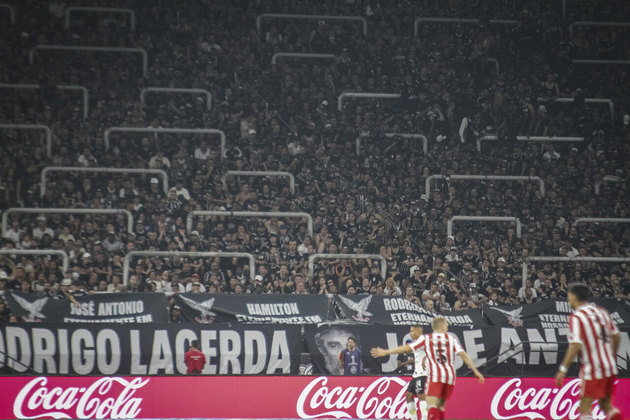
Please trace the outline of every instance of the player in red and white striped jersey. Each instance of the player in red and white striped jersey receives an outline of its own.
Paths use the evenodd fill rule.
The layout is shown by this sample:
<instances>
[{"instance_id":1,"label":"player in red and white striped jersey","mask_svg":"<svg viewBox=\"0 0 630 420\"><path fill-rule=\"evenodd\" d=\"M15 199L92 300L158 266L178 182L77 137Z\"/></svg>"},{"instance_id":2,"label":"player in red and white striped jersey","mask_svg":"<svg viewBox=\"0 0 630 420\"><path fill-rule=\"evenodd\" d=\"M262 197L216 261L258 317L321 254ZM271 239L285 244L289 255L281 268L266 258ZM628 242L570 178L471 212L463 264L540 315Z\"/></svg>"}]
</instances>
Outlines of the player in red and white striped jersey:
<instances>
[{"instance_id":1,"label":"player in red and white striped jersey","mask_svg":"<svg viewBox=\"0 0 630 420\"><path fill-rule=\"evenodd\" d=\"M611 400L613 395L615 379L618 372L616 359L620 340L619 332L608 311L598 306L588 304L589 288L584 284L574 284L569 287L568 294L568 300L574 312L569 318L569 347L556 375L556 385L561 386L568 369L575 357L579 354L582 365L580 376L582 380L581 388L580 419L585 420L592 420L592 405L594 400L598 400L601 410L612 420L620 420L624 417L612 404Z\"/></svg>"},{"instance_id":2,"label":"player in red and white striped jersey","mask_svg":"<svg viewBox=\"0 0 630 420\"><path fill-rule=\"evenodd\" d=\"M428 409L428 420L443 420L446 402L451 394L456 380L455 355L460 356L464 362L478 378L480 383L484 384L484 378L474 365L471 359L463 349L455 336L448 334L448 325L446 319L442 317L436 317L432 322L433 333L421 335L415 342L392 349L373 348L370 353L374 357L383 357L392 354L410 353L423 347L429 364L429 372L426 393L426 401Z\"/></svg>"}]
</instances>

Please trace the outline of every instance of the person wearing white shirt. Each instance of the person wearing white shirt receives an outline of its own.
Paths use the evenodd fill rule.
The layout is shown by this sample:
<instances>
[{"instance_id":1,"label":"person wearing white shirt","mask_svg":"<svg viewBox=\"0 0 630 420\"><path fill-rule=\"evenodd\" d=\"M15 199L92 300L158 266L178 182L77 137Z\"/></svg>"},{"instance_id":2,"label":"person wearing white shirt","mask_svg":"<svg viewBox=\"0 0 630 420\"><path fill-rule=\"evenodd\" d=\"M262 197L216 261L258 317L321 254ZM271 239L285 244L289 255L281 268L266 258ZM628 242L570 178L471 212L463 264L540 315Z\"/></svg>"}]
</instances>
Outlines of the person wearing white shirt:
<instances>
[{"instance_id":1,"label":"person wearing white shirt","mask_svg":"<svg viewBox=\"0 0 630 420\"><path fill-rule=\"evenodd\" d=\"M37 219L37 227L33 229L33 238L39 241L47 233L51 238L55 237L54 231L50 228L46 226L46 218L43 216L39 216Z\"/></svg>"},{"instance_id":2,"label":"person wearing white shirt","mask_svg":"<svg viewBox=\"0 0 630 420\"><path fill-rule=\"evenodd\" d=\"M25 231L23 230L22 230L20 226L19 221L15 220L13 221L12 222L11 227L7 230L3 236L6 239L10 239L15 245L19 244L20 239L20 235Z\"/></svg>"}]
</instances>

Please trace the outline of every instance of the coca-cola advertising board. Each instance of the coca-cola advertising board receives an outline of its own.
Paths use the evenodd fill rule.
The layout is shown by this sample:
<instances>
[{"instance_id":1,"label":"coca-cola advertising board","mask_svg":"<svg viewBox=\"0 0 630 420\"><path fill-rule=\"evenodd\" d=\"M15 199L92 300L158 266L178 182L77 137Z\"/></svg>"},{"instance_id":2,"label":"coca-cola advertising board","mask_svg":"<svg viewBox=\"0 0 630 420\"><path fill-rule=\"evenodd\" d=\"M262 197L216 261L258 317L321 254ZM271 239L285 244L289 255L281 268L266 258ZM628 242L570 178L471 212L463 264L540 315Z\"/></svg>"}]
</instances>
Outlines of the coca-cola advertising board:
<instances>
[{"instance_id":1,"label":"coca-cola advertising board","mask_svg":"<svg viewBox=\"0 0 630 420\"><path fill-rule=\"evenodd\" d=\"M0 418L263 418L408 418L405 395L408 378L398 377L363 377L255 376L235 377L231 376L127 377L3 377L0 381ZM562 388L555 387L553 378L488 378L483 386L474 378L459 378L446 410L446 419L578 419L579 379L568 379ZM618 379L615 402L626 418L630 418L630 379ZM594 419L605 419L603 413L596 406L593 411Z\"/></svg>"}]
</instances>

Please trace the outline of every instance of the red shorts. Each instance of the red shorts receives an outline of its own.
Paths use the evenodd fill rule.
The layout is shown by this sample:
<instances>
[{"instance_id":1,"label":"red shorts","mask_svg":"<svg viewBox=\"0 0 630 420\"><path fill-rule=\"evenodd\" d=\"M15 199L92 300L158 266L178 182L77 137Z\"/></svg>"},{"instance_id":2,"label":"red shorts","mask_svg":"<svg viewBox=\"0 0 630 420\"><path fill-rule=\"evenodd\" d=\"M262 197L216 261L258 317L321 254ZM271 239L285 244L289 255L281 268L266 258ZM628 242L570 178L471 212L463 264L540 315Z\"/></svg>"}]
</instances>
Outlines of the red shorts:
<instances>
[{"instance_id":1,"label":"red shorts","mask_svg":"<svg viewBox=\"0 0 630 420\"><path fill-rule=\"evenodd\" d=\"M426 397L436 397L445 401L449 398L453 390L454 385L436 382L431 382L427 381L426 388Z\"/></svg>"},{"instance_id":2,"label":"red shorts","mask_svg":"<svg viewBox=\"0 0 630 420\"><path fill-rule=\"evenodd\" d=\"M582 380L581 385L581 397L591 398L597 400L607 397L613 397L614 384L616 377L614 374L613 376L601 379L586 380Z\"/></svg>"}]
</instances>

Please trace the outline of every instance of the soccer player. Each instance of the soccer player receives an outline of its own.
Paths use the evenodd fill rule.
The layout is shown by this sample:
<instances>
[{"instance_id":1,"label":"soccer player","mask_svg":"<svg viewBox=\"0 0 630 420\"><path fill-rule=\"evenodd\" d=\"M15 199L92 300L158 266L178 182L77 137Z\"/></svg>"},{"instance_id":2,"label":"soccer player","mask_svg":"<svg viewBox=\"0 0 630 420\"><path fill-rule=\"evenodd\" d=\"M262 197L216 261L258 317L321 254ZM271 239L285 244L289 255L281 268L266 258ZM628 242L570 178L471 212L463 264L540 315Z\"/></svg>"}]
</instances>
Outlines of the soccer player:
<instances>
[{"instance_id":1,"label":"soccer player","mask_svg":"<svg viewBox=\"0 0 630 420\"><path fill-rule=\"evenodd\" d=\"M361 374L362 370L362 354L361 350L357 348L356 343L356 339L352 336L347 339L347 348L341 351L339 358L340 367L344 375L351 376L356 376Z\"/></svg>"},{"instance_id":2,"label":"soccer player","mask_svg":"<svg viewBox=\"0 0 630 420\"><path fill-rule=\"evenodd\" d=\"M582 380L581 387L580 420L592 420L592 405L594 400L598 400L601 409L610 420L620 420L624 417L612 404L611 400L613 395L615 378L618 373L616 359L620 341L619 331L607 310L598 306L588 304L589 289L586 284L577 283L571 285L568 290L568 302L574 311L569 318L569 347L556 375L556 386L561 386L569 367L578 353L582 362L580 376Z\"/></svg>"},{"instance_id":3,"label":"soccer player","mask_svg":"<svg viewBox=\"0 0 630 420\"><path fill-rule=\"evenodd\" d=\"M413 351L413 355L412 359L414 363L414 370L412 375L412 379L409 383L406 394L407 407L410 414L411 420L418 420L418 417L414 397L417 397L420 402L420 408L421 418L424 420L428 417L426 411L422 409L425 404L425 389L428 372L427 360L425 352L423 347L419 347ZM422 335L423 329L421 325L414 325L410 327L410 334L411 338L406 341L408 345L414 342Z\"/></svg>"},{"instance_id":4,"label":"soccer player","mask_svg":"<svg viewBox=\"0 0 630 420\"><path fill-rule=\"evenodd\" d=\"M185 354L185 362L187 366L187 374L194 375L198 375L202 373L203 368L206 363L206 358L204 354L197 349L199 345L197 340L193 340L190 345L189 350Z\"/></svg>"},{"instance_id":5,"label":"soccer player","mask_svg":"<svg viewBox=\"0 0 630 420\"><path fill-rule=\"evenodd\" d=\"M484 384L484 377L477 369L470 358L461 346L457 338L447 333L448 327L446 319L442 317L435 317L432 322L433 333L421 335L410 345L406 344L393 349L372 348L371 353L372 357L381 357L396 354L412 352L419 348L423 348L429 363L429 371L426 394L426 399L428 410L428 420L443 420L446 402L452 392L457 374L454 365L455 355L460 356L465 364L469 367L478 379L480 384Z\"/></svg>"}]
</instances>

